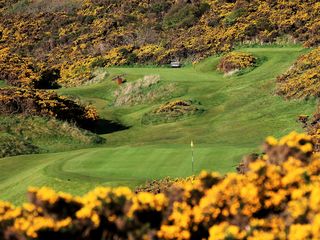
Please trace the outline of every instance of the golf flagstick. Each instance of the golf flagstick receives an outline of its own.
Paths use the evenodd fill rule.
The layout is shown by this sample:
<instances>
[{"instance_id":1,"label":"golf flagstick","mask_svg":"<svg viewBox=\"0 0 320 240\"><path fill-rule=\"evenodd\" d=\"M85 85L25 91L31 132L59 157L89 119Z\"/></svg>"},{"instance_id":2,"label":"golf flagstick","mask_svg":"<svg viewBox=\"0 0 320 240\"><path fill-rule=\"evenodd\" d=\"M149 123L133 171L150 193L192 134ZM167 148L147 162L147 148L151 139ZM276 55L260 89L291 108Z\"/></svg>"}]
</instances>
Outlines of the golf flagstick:
<instances>
[{"instance_id":1,"label":"golf flagstick","mask_svg":"<svg viewBox=\"0 0 320 240\"><path fill-rule=\"evenodd\" d=\"M192 140L191 139L191 144L192 158L192 175L194 175L194 144Z\"/></svg>"}]
</instances>

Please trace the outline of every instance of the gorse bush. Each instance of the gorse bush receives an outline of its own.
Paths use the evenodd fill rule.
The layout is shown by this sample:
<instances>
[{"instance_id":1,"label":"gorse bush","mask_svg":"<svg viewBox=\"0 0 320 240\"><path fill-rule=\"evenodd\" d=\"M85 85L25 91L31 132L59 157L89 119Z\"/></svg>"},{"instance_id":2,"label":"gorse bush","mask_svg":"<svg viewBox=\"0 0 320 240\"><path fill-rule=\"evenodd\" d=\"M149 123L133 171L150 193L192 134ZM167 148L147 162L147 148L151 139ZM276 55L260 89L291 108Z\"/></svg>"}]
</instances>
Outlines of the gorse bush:
<instances>
[{"instance_id":1,"label":"gorse bush","mask_svg":"<svg viewBox=\"0 0 320 240\"><path fill-rule=\"evenodd\" d=\"M312 138L313 143L314 145L314 149L316 152L320 152L320 108L318 105L317 111L314 113L312 117L310 117L307 115L301 115L298 117L298 121L302 123L302 126L305 130Z\"/></svg>"},{"instance_id":2,"label":"gorse bush","mask_svg":"<svg viewBox=\"0 0 320 240\"><path fill-rule=\"evenodd\" d=\"M222 57L220 61L218 66L218 70L223 72L227 74L228 73L230 72L242 70L247 68L252 67L257 63L257 59L252 55L248 53L238 52L231 52Z\"/></svg>"},{"instance_id":3,"label":"gorse bush","mask_svg":"<svg viewBox=\"0 0 320 240\"><path fill-rule=\"evenodd\" d=\"M47 239L191 239L195 240L210 239L318 239L320 235L320 207L320 158L319 154L313 152L311 137L304 134L291 133L279 140L271 137L267 139L264 147L266 154L250 163L244 174L230 173L225 176L214 173L208 173L204 172L194 179L176 184L164 193L154 194L145 192L133 193L129 188L107 188L99 187L85 195L81 197L74 197L68 194L57 192L47 188L30 188L28 192L29 202L19 207L15 207L9 203L0 202L0 233L1 239Z\"/></svg>"},{"instance_id":4,"label":"gorse bush","mask_svg":"<svg viewBox=\"0 0 320 240\"><path fill-rule=\"evenodd\" d=\"M197 20L197 6L180 2L182 3L173 6L168 12L164 18L163 23L163 27L166 28L171 28L188 27L192 26Z\"/></svg>"},{"instance_id":5,"label":"gorse bush","mask_svg":"<svg viewBox=\"0 0 320 240\"><path fill-rule=\"evenodd\" d=\"M250 42L262 43L272 43L286 36L294 42L302 43L307 47L319 45L319 18L320 4L316 0L311 1L295 0L285 4L281 1L248 1L244 0L230 1L211 0L199 1L148 0L136 1L104 1L100 0L70 1L44 0L30 1L1 0L0 5L0 78L16 86L20 86L28 79L32 81L38 79L44 69L58 69L61 73L59 82L66 86L72 86L85 83L87 79L91 79L94 68L87 65L92 59L101 59L104 66L139 64L151 63L156 64L167 64L173 59L181 59L188 58L198 60L210 55L231 50L235 44Z\"/></svg>"},{"instance_id":6,"label":"gorse bush","mask_svg":"<svg viewBox=\"0 0 320 240\"><path fill-rule=\"evenodd\" d=\"M147 192L155 194L163 193L167 193L165 192L170 191L171 188L176 186L178 184L184 183L189 181L193 181L195 178L193 175L192 177L186 178L173 178L167 177L163 179L155 180L151 180L146 182L146 183L135 188L134 192L136 193L143 192Z\"/></svg>"},{"instance_id":7,"label":"gorse bush","mask_svg":"<svg viewBox=\"0 0 320 240\"><path fill-rule=\"evenodd\" d=\"M282 75L277 78L277 93L289 99L297 98L320 97L320 48L316 48L310 52L300 57L290 69L286 73Z\"/></svg>"},{"instance_id":8,"label":"gorse bush","mask_svg":"<svg viewBox=\"0 0 320 240\"><path fill-rule=\"evenodd\" d=\"M94 122L98 119L98 115L94 107L89 106L85 106L65 97L60 96L56 93L52 91L39 90L23 88L4 88L0 90L0 115L22 114L27 115L49 116L54 117L58 119L76 123L82 127L86 127Z\"/></svg>"},{"instance_id":9,"label":"gorse bush","mask_svg":"<svg viewBox=\"0 0 320 240\"><path fill-rule=\"evenodd\" d=\"M164 104L150 112L145 114L142 118L142 124L161 123L169 122L173 121L197 114L201 114L205 111L204 108L194 101L188 100L190 101L182 100L174 100Z\"/></svg>"}]
</instances>

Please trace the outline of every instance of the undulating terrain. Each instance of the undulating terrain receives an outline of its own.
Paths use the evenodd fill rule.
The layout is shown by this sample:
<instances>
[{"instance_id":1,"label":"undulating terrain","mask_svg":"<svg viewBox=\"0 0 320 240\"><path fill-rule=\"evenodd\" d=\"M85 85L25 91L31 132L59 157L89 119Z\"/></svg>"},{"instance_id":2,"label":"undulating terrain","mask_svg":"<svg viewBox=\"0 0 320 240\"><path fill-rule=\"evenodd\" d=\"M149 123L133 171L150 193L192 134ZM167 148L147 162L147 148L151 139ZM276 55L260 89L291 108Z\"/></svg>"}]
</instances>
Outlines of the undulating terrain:
<instances>
[{"instance_id":1,"label":"undulating terrain","mask_svg":"<svg viewBox=\"0 0 320 240\"><path fill-rule=\"evenodd\" d=\"M170 239L175 240L196 239L320 239L320 182L319 178L320 126L320 13L320 3L315 0L272 1L268 0L82 0L0 0L0 239L11 240L52 239Z\"/></svg>"},{"instance_id":2,"label":"undulating terrain","mask_svg":"<svg viewBox=\"0 0 320 240\"><path fill-rule=\"evenodd\" d=\"M73 139L68 140L73 144L85 149L59 153L24 156L2 159L0 163L0 168L4 170L9 168L13 171L5 171L0 186L3 198L15 201L23 200L27 186L50 186L56 189L76 193L83 193L97 185L128 185L132 187L143 183L147 180L162 178L167 176L184 177L192 174L190 140L195 142L196 173L204 169L225 172L234 171L243 155L253 152L261 152L259 145L265 137L270 135L281 136L293 130L302 131L301 124L297 122L298 116L302 114L310 115L315 111L316 101L295 100L287 101L275 94L275 77L288 69L298 56L306 52L300 47L262 47L241 49L241 51L251 53L263 60L259 66L248 72L237 76L227 77L215 70L220 57L211 57L194 66L187 66L181 69L161 68L107 68L107 77L98 83L80 87L59 89L58 92L64 95L80 97L83 101L93 104L97 109L100 116L123 125L115 127L114 132L109 133L110 129L101 129L100 136L106 139L105 143L89 148ZM114 92L125 85L119 87L111 77L124 74L130 83L145 76L160 75L159 86L170 86L174 90L168 96L150 101L149 96L138 104L131 103L115 106ZM200 103L204 112L169 122L143 123L144 115L171 99L193 100ZM50 149L56 143L58 149L65 151L66 146L62 137L53 138L49 134L48 139L41 140L44 149ZM147 88L143 94L145 96L151 89ZM133 101L140 98L133 97Z\"/></svg>"}]
</instances>

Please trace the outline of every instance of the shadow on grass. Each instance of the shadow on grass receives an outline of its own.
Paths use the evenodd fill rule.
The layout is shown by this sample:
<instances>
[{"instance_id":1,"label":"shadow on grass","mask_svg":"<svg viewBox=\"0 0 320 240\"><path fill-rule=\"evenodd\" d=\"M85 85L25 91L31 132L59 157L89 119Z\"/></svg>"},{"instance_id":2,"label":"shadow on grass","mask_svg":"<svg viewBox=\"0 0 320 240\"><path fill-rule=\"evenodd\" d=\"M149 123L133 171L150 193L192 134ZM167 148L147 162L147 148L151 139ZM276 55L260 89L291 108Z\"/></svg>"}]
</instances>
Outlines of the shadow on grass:
<instances>
[{"instance_id":1,"label":"shadow on grass","mask_svg":"<svg viewBox=\"0 0 320 240\"><path fill-rule=\"evenodd\" d=\"M126 130L130 128L130 127L123 125L120 123L104 119L100 119L94 122L96 123L92 124L91 124L85 128L85 129L90 131L96 134L107 134L120 131Z\"/></svg>"}]
</instances>

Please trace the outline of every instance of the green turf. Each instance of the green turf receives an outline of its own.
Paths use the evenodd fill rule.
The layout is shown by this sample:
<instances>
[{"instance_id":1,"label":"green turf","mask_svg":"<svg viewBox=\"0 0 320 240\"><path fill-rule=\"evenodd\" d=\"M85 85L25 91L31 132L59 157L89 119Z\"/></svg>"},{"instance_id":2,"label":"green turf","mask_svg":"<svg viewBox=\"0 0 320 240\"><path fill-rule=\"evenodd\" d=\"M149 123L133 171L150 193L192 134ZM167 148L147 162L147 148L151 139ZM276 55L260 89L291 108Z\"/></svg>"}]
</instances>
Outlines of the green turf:
<instances>
[{"instance_id":1,"label":"green turf","mask_svg":"<svg viewBox=\"0 0 320 240\"><path fill-rule=\"evenodd\" d=\"M266 60L257 68L241 76L225 77L214 70L219 58L213 57L207 59L196 66L179 69L161 68L109 68L110 78L100 83L88 86L58 90L62 94L76 96L95 105L103 118L119 121L126 125L131 127L127 130L104 135L108 142L103 147L52 154L25 156L4 159L0 159L0 170L4 173L0 177L0 186L1 198L17 202L22 201L27 186L34 185L38 186L47 185L56 189L78 194L84 192L97 185L128 185L132 187L149 179L161 178L167 176L191 176L190 141L194 140L196 147L196 172L206 169L224 172L233 171L242 155L255 151L260 151L258 147L266 136L270 135L281 136L293 130L302 131L296 120L299 114L311 114L315 109L316 101L286 101L275 95L275 77L289 68L299 55L306 51L298 47L287 47L277 48L270 48L252 48L242 49ZM141 118L144 114L165 101L154 102L136 106L124 107L112 107L113 93L117 86L109 79L116 74L126 74L129 82L149 74L159 74L164 83L175 83L182 99L192 99L201 102L206 111L205 113L172 123L147 126L141 125Z\"/></svg>"},{"instance_id":2,"label":"green turf","mask_svg":"<svg viewBox=\"0 0 320 240\"><path fill-rule=\"evenodd\" d=\"M5 87L6 85L5 81L1 80L0 81L0 87Z\"/></svg>"}]
</instances>

